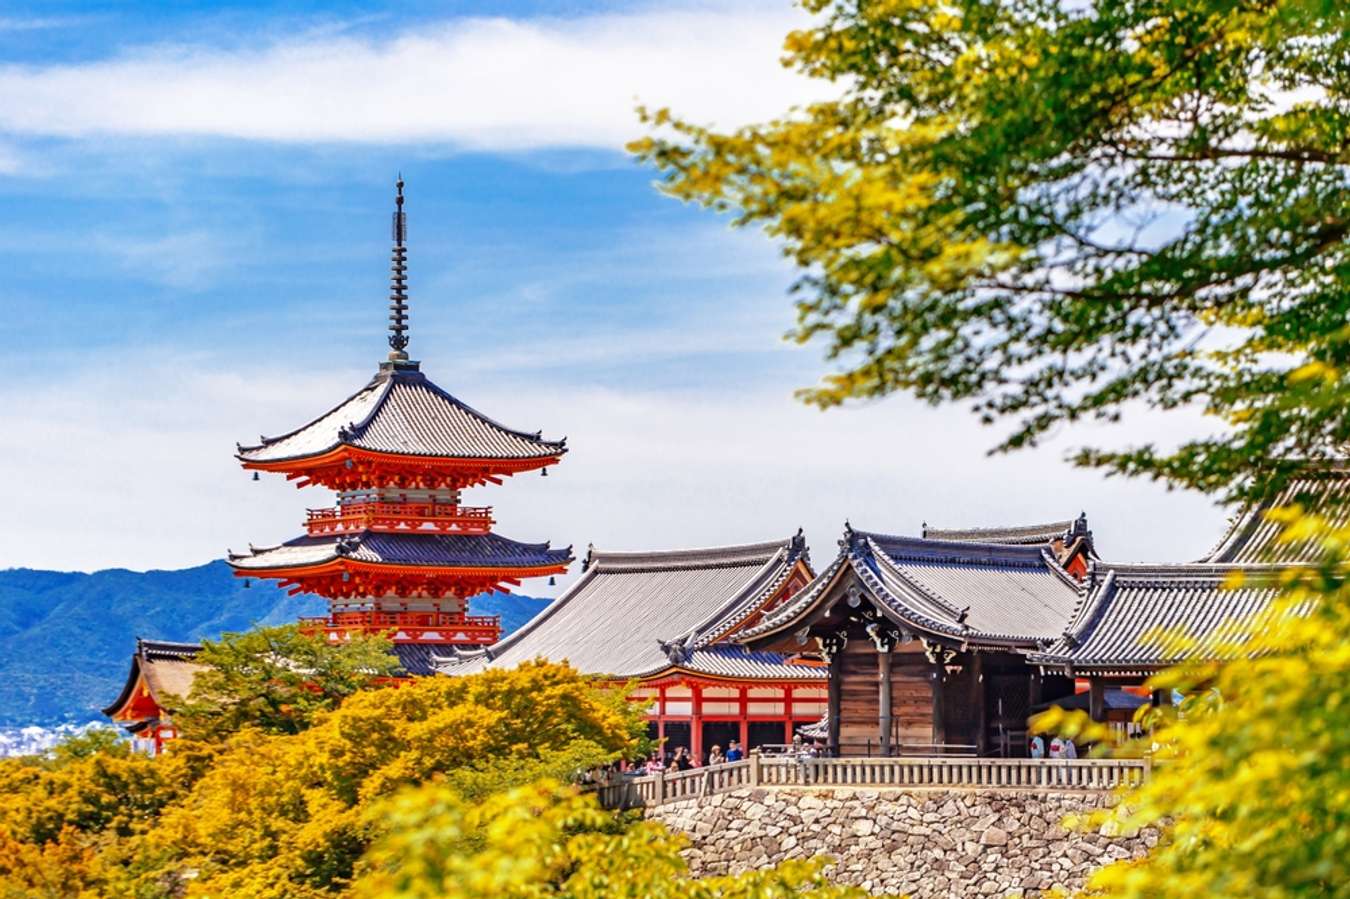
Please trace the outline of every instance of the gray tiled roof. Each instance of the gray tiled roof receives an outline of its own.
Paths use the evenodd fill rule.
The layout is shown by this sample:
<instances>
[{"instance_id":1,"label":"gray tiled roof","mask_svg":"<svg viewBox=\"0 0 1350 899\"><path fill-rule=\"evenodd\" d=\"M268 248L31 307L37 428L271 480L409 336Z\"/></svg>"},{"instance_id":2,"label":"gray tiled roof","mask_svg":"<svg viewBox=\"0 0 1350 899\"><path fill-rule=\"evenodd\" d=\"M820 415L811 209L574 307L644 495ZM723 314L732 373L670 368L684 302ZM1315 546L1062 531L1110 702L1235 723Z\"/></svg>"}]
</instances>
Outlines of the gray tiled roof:
<instances>
[{"instance_id":1,"label":"gray tiled roof","mask_svg":"<svg viewBox=\"0 0 1350 899\"><path fill-rule=\"evenodd\" d=\"M1046 544L1063 537L1073 528L1075 522L1071 519L1041 524L1017 526L958 529L945 529L931 528L925 523L921 534L925 539L952 542L969 542L1023 545Z\"/></svg>"},{"instance_id":2,"label":"gray tiled roof","mask_svg":"<svg viewBox=\"0 0 1350 899\"><path fill-rule=\"evenodd\" d=\"M1079 584L1039 546L924 540L870 535L868 541L873 551L875 576L884 589L884 598L899 611L924 615L953 634L1025 641L1056 636L1079 602ZM963 610L967 610L964 622L959 620Z\"/></svg>"},{"instance_id":3,"label":"gray tiled roof","mask_svg":"<svg viewBox=\"0 0 1350 899\"><path fill-rule=\"evenodd\" d=\"M887 613L902 623L918 630L965 641L1031 645L1058 636L1079 604L1080 586L1041 546L942 541L847 530L839 556L799 594L756 625L741 632L737 638L751 638L782 630L815 606L823 591L846 569L853 572Z\"/></svg>"},{"instance_id":4,"label":"gray tiled roof","mask_svg":"<svg viewBox=\"0 0 1350 899\"><path fill-rule=\"evenodd\" d=\"M1272 498L1244 509L1233 518L1223 540L1201 561L1208 563L1296 563L1316 561L1321 555L1320 547L1306 543L1283 543L1278 540L1282 530L1279 524L1266 520L1264 513L1273 508L1297 504L1323 515L1339 526L1350 524L1350 471L1338 468L1325 471L1292 480Z\"/></svg>"},{"instance_id":5,"label":"gray tiled roof","mask_svg":"<svg viewBox=\"0 0 1350 899\"><path fill-rule=\"evenodd\" d=\"M529 544L511 540L495 533L479 534L403 534L366 531L354 536L330 535L301 537L275 547L252 548L249 554L230 554L229 563L239 570L262 570L320 564L341 557L363 562L442 567L531 567L566 564L571 561L570 548L551 549L548 543Z\"/></svg>"},{"instance_id":6,"label":"gray tiled roof","mask_svg":"<svg viewBox=\"0 0 1350 899\"><path fill-rule=\"evenodd\" d=\"M244 462L273 462L321 455L344 444L373 451L406 455L520 460L556 456L566 452L565 441L542 440L540 435L513 430L493 421L439 388L415 368L384 366L371 382L329 412L297 430L276 438L264 438L259 445L239 447L238 456Z\"/></svg>"},{"instance_id":7,"label":"gray tiled roof","mask_svg":"<svg viewBox=\"0 0 1350 899\"><path fill-rule=\"evenodd\" d=\"M1172 565L1100 565L1093 574L1093 582L1084 602L1064 634L1044 651L1029 654L1030 661L1043 665L1069 667L1077 672L1108 671L1123 673L1146 673L1189 658L1213 658L1215 653L1202 647L1196 656L1165 635L1177 631L1202 641L1227 624L1236 623L1267 608L1280 592L1273 567L1214 565L1191 563ZM1237 569L1247 575L1240 589L1227 589L1224 581Z\"/></svg>"},{"instance_id":8,"label":"gray tiled roof","mask_svg":"<svg viewBox=\"0 0 1350 899\"><path fill-rule=\"evenodd\" d=\"M584 575L568 590L520 630L486 651L456 653L440 667L445 673L469 673L489 667L510 667L539 657L568 662L584 673L630 677L654 674L673 667L737 677L818 678L822 675L808 666L792 665L777 653L748 653L738 647L706 644L704 637L722 631L725 621L755 610L790 574L800 549L797 539L750 545L651 553L591 553Z\"/></svg>"}]
</instances>

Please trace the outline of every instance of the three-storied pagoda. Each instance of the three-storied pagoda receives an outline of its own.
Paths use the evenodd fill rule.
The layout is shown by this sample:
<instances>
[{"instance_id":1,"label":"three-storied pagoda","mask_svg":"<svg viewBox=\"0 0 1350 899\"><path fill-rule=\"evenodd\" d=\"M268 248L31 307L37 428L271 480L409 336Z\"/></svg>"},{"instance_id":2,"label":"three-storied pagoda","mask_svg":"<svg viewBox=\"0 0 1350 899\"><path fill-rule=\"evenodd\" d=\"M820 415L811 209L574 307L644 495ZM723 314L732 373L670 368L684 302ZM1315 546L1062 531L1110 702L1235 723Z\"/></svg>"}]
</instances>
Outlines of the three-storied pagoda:
<instances>
[{"instance_id":1,"label":"three-storied pagoda","mask_svg":"<svg viewBox=\"0 0 1350 899\"><path fill-rule=\"evenodd\" d=\"M305 535L285 543L228 557L238 576L275 579L294 593L315 593L329 599L330 615L301 623L335 643L356 632L389 633L405 669L412 674L429 674L431 648L492 645L501 637L498 618L468 615L467 600L475 594L519 585L526 578L563 574L571 560L570 550L519 542L494 533L491 508L461 505L461 490L556 464L566 451L565 443L508 428L484 416L432 383L409 357L406 228L400 178L394 215L388 358L368 384L328 412L296 430L236 449L244 469L281 473L301 487L319 485L338 492L335 506L309 510Z\"/></svg>"}]
</instances>

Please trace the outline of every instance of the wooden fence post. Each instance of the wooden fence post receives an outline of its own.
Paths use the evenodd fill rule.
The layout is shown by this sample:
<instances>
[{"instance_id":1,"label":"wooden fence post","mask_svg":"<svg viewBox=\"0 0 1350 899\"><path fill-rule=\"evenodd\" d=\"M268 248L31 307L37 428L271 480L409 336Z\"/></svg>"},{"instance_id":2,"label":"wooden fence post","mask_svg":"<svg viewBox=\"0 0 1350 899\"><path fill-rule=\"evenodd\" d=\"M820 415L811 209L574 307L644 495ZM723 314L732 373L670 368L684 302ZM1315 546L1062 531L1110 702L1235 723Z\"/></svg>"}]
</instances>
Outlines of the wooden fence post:
<instances>
[{"instance_id":1,"label":"wooden fence post","mask_svg":"<svg viewBox=\"0 0 1350 899\"><path fill-rule=\"evenodd\" d=\"M759 748L754 748L750 750L749 759L749 785L758 787L761 783L761 754Z\"/></svg>"},{"instance_id":2,"label":"wooden fence post","mask_svg":"<svg viewBox=\"0 0 1350 899\"><path fill-rule=\"evenodd\" d=\"M655 779L655 800L654 805L660 805L664 803L665 799L665 771L663 769L656 772Z\"/></svg>"}]
</instances>

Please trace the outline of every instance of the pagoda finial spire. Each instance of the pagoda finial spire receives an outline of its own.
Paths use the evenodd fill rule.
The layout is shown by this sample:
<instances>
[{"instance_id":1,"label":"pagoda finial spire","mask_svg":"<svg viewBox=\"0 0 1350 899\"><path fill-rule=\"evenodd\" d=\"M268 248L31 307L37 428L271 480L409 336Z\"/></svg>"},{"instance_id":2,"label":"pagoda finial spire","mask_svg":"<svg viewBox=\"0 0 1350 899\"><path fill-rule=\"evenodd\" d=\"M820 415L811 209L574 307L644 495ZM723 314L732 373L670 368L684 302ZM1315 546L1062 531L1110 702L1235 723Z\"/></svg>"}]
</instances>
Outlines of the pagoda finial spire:
<instances>
[{"instance_id":1,"label":"pagoda finial spire","mask_svg":"<svg viewBox=\"0 0 1350 899\"><path fill-rule=\"evenodd\" d=\"M388 342L391 348L389 359L394 362L407 361L409 357L406 351L409 342L408 331L408 302L406 281L407 277L406 218L403 210L404 200L403 191L404 183L400 172L396 185L396 209L393 214L392 233L393 244L391 268L391 286Z\"/></svg>"}]
</instances>

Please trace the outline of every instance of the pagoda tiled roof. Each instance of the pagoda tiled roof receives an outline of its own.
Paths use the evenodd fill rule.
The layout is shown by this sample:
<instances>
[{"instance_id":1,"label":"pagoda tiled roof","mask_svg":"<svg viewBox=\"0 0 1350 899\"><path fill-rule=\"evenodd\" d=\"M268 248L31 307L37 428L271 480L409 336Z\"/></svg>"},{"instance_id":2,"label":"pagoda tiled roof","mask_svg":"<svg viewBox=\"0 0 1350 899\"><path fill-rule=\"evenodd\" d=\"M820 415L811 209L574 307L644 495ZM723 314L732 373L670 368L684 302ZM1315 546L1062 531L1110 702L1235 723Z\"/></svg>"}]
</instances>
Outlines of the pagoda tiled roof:
<instances>
[{"instance_id":1,"label":"pagoda tiled roof","mask_svg":"<svg viewBox=\"0 0 1350 899\"><path fill-rule=\"evenodd\" d=\"M1081 599L1079 583L1062 567L1045 546L924 539L860 531L847 528L838 557L791 601L736 636L739 641L751 640L791 628L818 605L841 577L851 574L864 585L882 612L908 630L968 642L1030 647L1059 635Z\"/></svg>"},{"instance_id":2,"label":"pagoda tiled roof","mask_svg":"<svg viewBox=\"0 0 1350 899\"><path fill-rule=\"evenodd\" d=\"M278 437L264 437L258 445L238 447L238 458L245 463L271 463L320 456L344 445L375 452L400 455L476 459L524 460L559 456L566 451L565 440L545 440L539 435L513 430L485 416L434 384L413 363L385 364L368 384L326 414L298 429Z\"/></svg>"},{"instance_id":3,"label":"pagoda tiled roof","mask_svg":"<svg viewBox=\"0 0 1350 899\"><path fill-rule=\"evenodd\" d=\"M1186 660L1222 660L1236 649L1213 642L1217 638L1240 645L1250 639L1232 626L1266 610L1281 593L1277 566L1182 563L1170 565L1105 564L1094 566L1082 603L1061 637L1028 656L1032 663L1089 674L1143 675ZM1230 579L1236 571L1243 574L1241 586L1234 588ZM1304 614L1306 607L1290 608L1289 614Z\"/></svg>"},{"instance_id":4,"label":"pagoda tiled roof","mask_svg":"<svg viewBox=\"0 0 1350 899\"><path fill-rule=\"evenodd\" d=\"M799 537L787 540L707 549L633 553L591 551L582 577L548 607L518 631L489 649L444 655L439 670L451 674L471 673L489 668L511 667L539 657L568 662L584 673L622 677L645 677L672 670L749 679L820 679L825 675L816 667L792 663L778 652L748 652L739 646L718 642L727 629L757 611L785 583L805 549Z\"/></svg>"},{"instance_id":5,"label":"pagoda tiled roof","mask_svg":"<svg viewBox=\"0 0 1350 899\"><path fill-rule=\"evenodd\" d=\"M1293 564L1316 561L1321 555L1321 548L1315 544L1295 542L1287 543L1280 541L1281 525L1266 519L1265 513L1274 508L1297 505L1326 517L1334 524L1343 527L1350 523L1350 468L1332 467L1307 473L1292 479L1279 491L1264 501L1251 504L1241 510L1231 519L1226 533L1217 546L1200 561L1204 563L1233 564L1268 563Z\"/></svg>"},{"instance_id":6,"label":"pagoda tiled roof","mask_svg":"<svg viewBox=\"0 0 1350 899\"><path fill-rule=\"evenodd\" d=\"M365 531L357 535L304 536L270 548L252 548L248 554L230 554L229 563L238 570L263 570L318 565L341 558L367 563L444 568L528 568L568 564L571 560L570 547L554 549L547 543L522 543L494 533L476 534L408 534Z\"/></svg>"}]
</instances>

